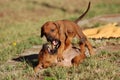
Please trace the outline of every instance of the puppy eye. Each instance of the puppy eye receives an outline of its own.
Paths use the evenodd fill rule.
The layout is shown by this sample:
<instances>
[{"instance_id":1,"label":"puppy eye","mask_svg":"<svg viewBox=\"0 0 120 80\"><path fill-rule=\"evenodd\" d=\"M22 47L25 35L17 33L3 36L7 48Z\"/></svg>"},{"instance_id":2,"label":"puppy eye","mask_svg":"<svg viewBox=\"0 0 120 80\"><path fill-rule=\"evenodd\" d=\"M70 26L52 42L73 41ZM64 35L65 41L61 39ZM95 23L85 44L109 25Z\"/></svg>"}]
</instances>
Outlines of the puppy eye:
<instances>
[{"instance_id":1,"label":"puppy eye","mask_svg":"<svg viewBox=\"0 0 120 80\"><path fill-rule=\"evenodd\" d=\"M51 28L51 32L54 32L56 30L52 29Z\"/></svg>"}]
</instances>

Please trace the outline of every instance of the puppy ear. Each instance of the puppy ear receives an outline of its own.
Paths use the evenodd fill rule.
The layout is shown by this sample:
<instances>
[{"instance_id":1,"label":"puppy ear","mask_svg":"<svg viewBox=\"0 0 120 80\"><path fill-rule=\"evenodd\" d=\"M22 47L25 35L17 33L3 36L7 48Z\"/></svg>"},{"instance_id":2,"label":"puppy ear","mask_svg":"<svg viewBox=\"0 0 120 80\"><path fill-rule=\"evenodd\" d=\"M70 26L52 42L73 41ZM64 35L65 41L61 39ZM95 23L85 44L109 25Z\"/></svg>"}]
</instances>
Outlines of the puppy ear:
<instances>
[{"instance_id":1,"label":"puppy ear","mask_svg":"<svg viewBox=\"0 0 120 80\"><path fill-rule=\"evenodd\" d=\"M56 22L53 23L55 24L57 29L58 29L59 32L60 28L60 25Z\"/></svg>"},{"instance_id":2,"label":"puppy ear","mask_svg":"<svg viewBox=\"0 0 120 80\"><path fill-rule=\"evenodd\" d=\"M67 30L63 22L61 21L56 21L55 24L57 25L59 32L59 36L60 34L63 38L63 34L65 36L68 36Z\"/></svg>"},{"instance_id":3,"label":"puppy ear","mask_svg":"<svg viewBox=\"0 0 120 80\"><path fill-rule=\"evenodd\" d=\"M45 36L44 35L44 30L42 25L41 30L41 37Z\"/></svg>"},{"instance_id":4,"label":"puppy ear","mask_svg":"<svg viewBox=\"0 0 120 80\"><path fill-rule=\"evenodd\" d=\"M61 40L59 41L65 41L66 33L67 31L65 27L64 26L64 25L62 21L55 21L54 23L56 26L58 30L58 32L60 39L63 39Z\"/></svg>"},{"instance_id":5,"label":"puppy ear","mask_svg":"<svg viewBox=\"0 0 120 80\"><path fill-rule=\"evenodd\" d=\"M65 33L64 25L61 23L63 22L57 21L53 23L57 26L56 27L58 30L59 35L62 35L60 34Z\"/></svg>"}]
</instances>

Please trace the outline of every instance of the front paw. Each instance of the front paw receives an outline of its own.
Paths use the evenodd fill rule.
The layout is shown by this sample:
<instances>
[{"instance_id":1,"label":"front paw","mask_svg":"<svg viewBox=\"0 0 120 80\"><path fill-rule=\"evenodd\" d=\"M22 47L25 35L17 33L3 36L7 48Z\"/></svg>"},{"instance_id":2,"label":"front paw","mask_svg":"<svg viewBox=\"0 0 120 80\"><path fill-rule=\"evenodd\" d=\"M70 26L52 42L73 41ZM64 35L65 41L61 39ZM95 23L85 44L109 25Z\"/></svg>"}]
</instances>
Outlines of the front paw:
<instances>
[{"instance_id":1,"label":"front paw","mask_svg":"<svg viewBox=\"0 0 120 80\"><path fill-rule=\"evenodd\" d=\"M64 60L63 56L59 54L57 57L58 62L60 62Z\"/></svg>"},{"instance_id":2,"label":"front paw","mask_svg":"<svg viewBox=\"0 0 120 80\"><path fill-rule=\"evenodd\" d=\"M43 69L42 64L38 64L34 69L34 72L37 73L39 72L39 70Z\"/></svg>"}]
</instances>

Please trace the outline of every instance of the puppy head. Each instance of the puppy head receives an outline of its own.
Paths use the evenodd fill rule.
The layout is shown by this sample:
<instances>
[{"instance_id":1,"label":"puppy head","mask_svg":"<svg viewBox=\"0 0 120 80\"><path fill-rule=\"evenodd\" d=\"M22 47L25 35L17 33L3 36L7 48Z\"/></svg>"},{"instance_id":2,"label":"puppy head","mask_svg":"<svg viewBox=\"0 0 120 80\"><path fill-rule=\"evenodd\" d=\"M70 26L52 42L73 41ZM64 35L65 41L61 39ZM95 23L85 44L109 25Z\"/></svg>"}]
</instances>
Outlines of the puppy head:
<instances>
[{"instance_id":1,"label":"puppy head","mask_svg":"<svg viewBox=\"0 0 120 80\"><path fill-rule=\"evenodd\" d=\"M59 42L61 41L55 41L58 42L56 45L52 45L48 43L44 44L43 45L41 52L43 52L43 54L56 54L59 47L61 43Z\"/></svg>"},{"instance_id":2,"label":"puppy head","mask_svg":"<svg viewBox=\"0 0 120 80\"><path fill-rule=\"evenodd\" d=\"M46 44L43 44L41 51L42 52L44 53L42 54L46 53L44 54L48 53L51 53L51 49L52 49L51 45L48 43L44 43Z\"/></svg>"},{"instance_id":3,"label":"puppy head","mask_svg":"<svg viewBox=\"0 0 120 80\"><path fill-rule=\"evenodd\" d=\"M59 25L54 22L50 21L48 22L46 22L41 28L41 37L45 36L48 42L50 42L54 45L55 45L59 42L55 42L58 41L55 39L59 39Z\"/></svg>"}]
</instances>

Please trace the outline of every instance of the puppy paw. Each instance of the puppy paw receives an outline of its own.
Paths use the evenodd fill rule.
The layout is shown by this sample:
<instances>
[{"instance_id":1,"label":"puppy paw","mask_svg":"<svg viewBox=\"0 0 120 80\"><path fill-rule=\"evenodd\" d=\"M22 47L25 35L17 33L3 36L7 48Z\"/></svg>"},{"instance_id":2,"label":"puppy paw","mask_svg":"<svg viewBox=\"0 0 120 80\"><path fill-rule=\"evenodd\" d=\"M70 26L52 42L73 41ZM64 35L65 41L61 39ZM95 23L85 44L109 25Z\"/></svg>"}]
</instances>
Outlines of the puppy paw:
<instances>
[{"instance_id":1,"label":"puppy paw","mask_svg":"<svg viewBox=\"0 0 120 80\"><path fill-rule=\"evenodd\" d=\"M86 56L82 55L77 55L79 56L75 56L71 61L72 64L76 66L78 66L82 61L83 63L83 59L84 60Z\"/></svg>"},{"instance_id":2,"label":"puppy paw","mask_svg":"<svg viewBox=\"0 0 120 80\"><path fill-rule=\"evenodd\" d=\"M62 55L58 55L57 58L58 62L60 62L64 60L64 59Z\"/></svg>"},{"instance_id":3,"label":"puppy paw","mask_svg":"<svg viewBox=\"0 0 120 80\"><path fill-rule=\"evenodd\" d=\"M38 64L40 65L38 65L34 68L34 72L37 73L39 72L39 70L43 69L42 65Z\"/></svg>"}]
</instances>

